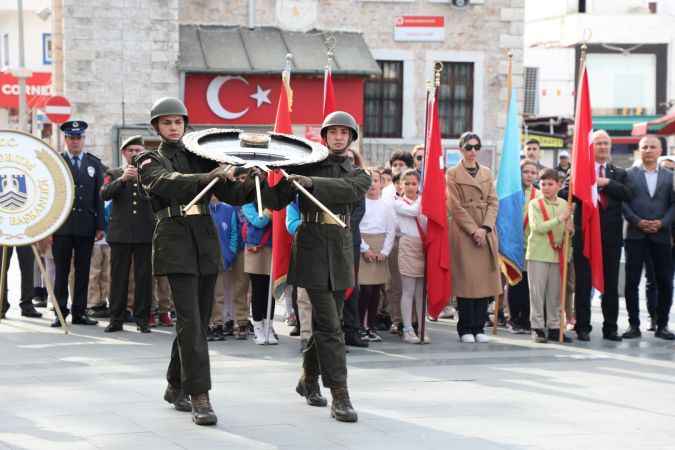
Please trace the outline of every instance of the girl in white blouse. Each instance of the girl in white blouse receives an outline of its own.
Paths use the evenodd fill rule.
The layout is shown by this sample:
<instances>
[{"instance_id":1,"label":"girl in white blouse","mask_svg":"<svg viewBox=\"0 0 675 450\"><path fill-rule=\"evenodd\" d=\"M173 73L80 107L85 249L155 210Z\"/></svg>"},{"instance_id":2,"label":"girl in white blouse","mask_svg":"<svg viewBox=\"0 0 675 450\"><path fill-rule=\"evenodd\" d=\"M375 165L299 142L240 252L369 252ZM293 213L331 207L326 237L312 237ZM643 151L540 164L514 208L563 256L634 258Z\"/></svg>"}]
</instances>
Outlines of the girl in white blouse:
<instances>
[{"instance_id":1,"label":"girl in white blouse","mask_svg":"<svg viewBox=\"0 0 675 450\"><path fill-rule=\"evenodd\" d=\"M426 229L426 217L420 213L421 196L418 192L419 184L419 173L412 168L401 175L401 180L403 187L403 196L393 203L396 214L396 223L401 236L399 243L399 252L398 259L402 286L401 307L403 326L403 340L408 343L419 343L419 339L415 333L412 324L413 301L416 306L416 313L419 324L424 318L422 314L425 259L422 239ZM425 333L425 343L429 340L427 333Z\"/></svg>"},{"instance_id":2,"label":"girl in white blouse","mask_svg":"<svg viewBox=\"0 0 675 450\"><path fill-rule=\"evenodd\" d=\"M371 341L381 341L374 328L375 321L379 304L380 292L387 280L387 259L392 249L395 238L395 217L389 202L383 199L381 193L381 174L374 169L371 173L371 186L366 195L365 204L365 213L360 223L361 240L361 258L358 277L360 287L359 306L360 320L366 329L365 338Z\"/></svg>"}]
</instances>

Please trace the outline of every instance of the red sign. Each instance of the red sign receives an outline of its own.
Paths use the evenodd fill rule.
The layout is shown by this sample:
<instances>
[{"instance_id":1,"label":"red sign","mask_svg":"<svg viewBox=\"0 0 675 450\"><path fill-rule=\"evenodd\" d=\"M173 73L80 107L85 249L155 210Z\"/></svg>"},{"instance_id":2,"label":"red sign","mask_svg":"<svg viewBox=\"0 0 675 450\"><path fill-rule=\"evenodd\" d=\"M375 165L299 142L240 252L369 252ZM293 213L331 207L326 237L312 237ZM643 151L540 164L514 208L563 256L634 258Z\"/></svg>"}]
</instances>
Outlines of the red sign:
<instances>
[{"instance_id":1,"label":"red sign","mask_svg":"<svg viewBox=\"0 0 675 450\"><path fill-rule=\"evenodd\" d=\"M396 27L444 27L444 16L399 16L396 20Z\"/></svg>"},{"instance_id":2,"label":"red sign","mask_svg":"<svg viewBox=\"0 0 675 450\"><path fill-rule=\"evenodd\" d=\"M394 30L394 41L400 41L440 42L445 41L445 23L444 16L400 16L396 18Z\"/></svg>"},{"instance_id":3,"label":"red sign","mask_svg":"<svg viewBox=\"0 0 675 450\"><path fill-rule=\"evenodd\" d=\"M63 123L69 119L72 111L71 105L67 98L60 96L54 96L47 101L43 109L50 121L57 124Z\"/></svg>"},{"instance_id":4,"label":"red sign","mask_svg":"<svg viewBox=\"0 0 675 450\"><path fill-rule=\"evenodd\" d=\"M51 72L34 72L26 81L27 105L31 108L39 107L47 101L51 94ZM7 72L0 72L0 108L18 108L19 88L18 79Z\"/></svg>"},{"instance_id":5,"label":"red sign","mask_svg":"<svg viewBox=\"0 0 675 450\"><path fill-rule=\"evenodd\" d=\"M254 75L248 76L200 74L187 74L185 84L185 103L190 115L190 123L205 125L273 125L279 96L280 76L264 76ZM298 76L292 77L293 101L291 119L294 124L318 124L322 122L323 77ZM358 123L362 123L363 111L363 78L355 77L334 77L337 108L348 112L354 116Z\"/></svg>"}]
</instances>

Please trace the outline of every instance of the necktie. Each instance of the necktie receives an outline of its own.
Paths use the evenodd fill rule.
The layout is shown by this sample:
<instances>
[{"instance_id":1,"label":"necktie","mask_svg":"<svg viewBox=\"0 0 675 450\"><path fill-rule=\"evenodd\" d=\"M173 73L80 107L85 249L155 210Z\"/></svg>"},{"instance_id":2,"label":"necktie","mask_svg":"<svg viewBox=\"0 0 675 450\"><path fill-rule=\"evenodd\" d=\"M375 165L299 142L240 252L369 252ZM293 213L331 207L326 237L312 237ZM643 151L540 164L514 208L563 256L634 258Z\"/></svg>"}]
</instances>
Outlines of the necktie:
<instances>
[{"instance_id":1,"label":"necktie","mask_svg":"<svg viewBox=\"0 0 675 450\"><path fill-rule=\"evenodd\" d=\"M608 200L606 195L604 192L604 188L599 194L599 202L602 209L606 209L608 205ZM604 164L599 165L599 177L604 178L605 178L605 175Z\"/></svg>"},{"instance_id":2,"label":"necktie","mask_svg":"<svg viewBox=\"0 0 675 450\"><path fill-rule=\"evenodd\" d=\"M73 163L74 167L78 170L80 169L80 160L79 156L74 156L73 159Z\"/></svg>"}]
</instances>

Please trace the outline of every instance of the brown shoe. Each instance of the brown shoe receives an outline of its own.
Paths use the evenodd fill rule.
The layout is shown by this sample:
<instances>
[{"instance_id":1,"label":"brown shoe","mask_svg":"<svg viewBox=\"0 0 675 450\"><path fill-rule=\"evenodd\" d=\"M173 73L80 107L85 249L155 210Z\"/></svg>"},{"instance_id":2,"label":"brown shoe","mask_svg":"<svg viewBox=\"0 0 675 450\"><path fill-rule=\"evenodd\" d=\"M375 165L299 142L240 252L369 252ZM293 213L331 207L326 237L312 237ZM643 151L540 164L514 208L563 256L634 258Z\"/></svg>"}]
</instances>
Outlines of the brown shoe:
<instances>
[{"instance_id":1,"label":"brown shoe","mask_svg":"<svg viewBox=\"0 0 675 450\"><path fill-rule=\"evenodd\" d=\"M327 406L327 399L321 395L320 386L319 387L318 377L311 377L303 374L297 384L296 391L299 395L305 398L308 405L318 407L323 407Z\"/></svg>"},{"instance_id":2,"label":"brown shoe","mask_svg":"<svg viewBox=\"0 0 675 450\"><path fill-rule=\"evenodd\" d=\"M191 395L192 411L193 422L198 425L215 425L217 422L217 417L211 406L208 393L203 393L201 394L197 394Z\"/></svg>"},{"instance_id":3,"label":"brown shoe","mask_svg":"<svg viewBox=\"0 0 675 450\"><path fill-rule=\"evenodd\" d=\"M357 422L358 418L357 414L352 406L346 386L345 387L331 388L331 392L333 399L331 407L331 416L339 421L346 422Z\"/></svg>"},{"instance_id":4,"label":"brown shoe","mask_svg":"<svg viewBox=\"0 0 675 450\"><path fill-rule=\"evenodd\" d=\"M235 332L236 338L238 340L246 340L248 335L248 326L246 325L240 325L236 328Z\"/></svg>"}]
</instances>

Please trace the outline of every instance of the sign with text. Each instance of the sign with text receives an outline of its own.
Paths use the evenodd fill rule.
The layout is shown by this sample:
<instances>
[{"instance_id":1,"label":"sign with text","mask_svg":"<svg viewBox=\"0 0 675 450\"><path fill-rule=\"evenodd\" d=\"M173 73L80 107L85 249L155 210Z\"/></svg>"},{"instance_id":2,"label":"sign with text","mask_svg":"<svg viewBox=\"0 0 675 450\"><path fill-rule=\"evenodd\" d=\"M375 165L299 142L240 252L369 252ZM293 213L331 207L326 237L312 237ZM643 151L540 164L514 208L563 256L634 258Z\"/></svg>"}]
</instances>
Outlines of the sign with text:
<instances>
[{"instance_id":1,"label":"sign with text","mask_svg":"<svg viewBox=\"0 0 675 450\"><path fill-rule=\"evenodd\" d=\"M394 28L394 41L441 42L445 40L445 23L444 16L398 16L396 20Z\"/></svg>"},{"instance_id":2,"label":"sign with text","mask_svg":"<svg viewBox=\"0 0 675 450\"><path fill-rule=\"evenodd\" d=\"M51 72L34 72L26 81L27 104L30 109L41 106L48 100L51 95ZM8 72L0 72L0 108L18 108L19 90L19 83L17 78Z\"/></svg>"}]
</instances>

